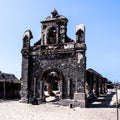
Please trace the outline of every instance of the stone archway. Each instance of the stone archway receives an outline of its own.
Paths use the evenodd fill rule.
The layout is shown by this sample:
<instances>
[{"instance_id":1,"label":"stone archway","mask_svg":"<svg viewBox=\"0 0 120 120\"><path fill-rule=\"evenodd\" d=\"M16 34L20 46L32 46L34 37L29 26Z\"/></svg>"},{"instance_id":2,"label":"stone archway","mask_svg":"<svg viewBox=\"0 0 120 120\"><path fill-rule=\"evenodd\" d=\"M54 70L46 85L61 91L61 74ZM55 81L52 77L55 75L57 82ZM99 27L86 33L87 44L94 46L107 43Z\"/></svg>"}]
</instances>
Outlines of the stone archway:
<instances>
[{"instance_id":1,"label":"stone archway","mask_svg":"<svg viewBox=\"0 0 120 120\"><path fill-rule=\"evenodd\" d=\"M45 101L57 101L61 99L64 93L63 92L63 83L64 79L63 75L61 71L55 68L50 68L46 70L45 70L42 75L42 79L41 79L43 82L44 87L43 88L45 97Z\"/></svg>"}]
</instances>

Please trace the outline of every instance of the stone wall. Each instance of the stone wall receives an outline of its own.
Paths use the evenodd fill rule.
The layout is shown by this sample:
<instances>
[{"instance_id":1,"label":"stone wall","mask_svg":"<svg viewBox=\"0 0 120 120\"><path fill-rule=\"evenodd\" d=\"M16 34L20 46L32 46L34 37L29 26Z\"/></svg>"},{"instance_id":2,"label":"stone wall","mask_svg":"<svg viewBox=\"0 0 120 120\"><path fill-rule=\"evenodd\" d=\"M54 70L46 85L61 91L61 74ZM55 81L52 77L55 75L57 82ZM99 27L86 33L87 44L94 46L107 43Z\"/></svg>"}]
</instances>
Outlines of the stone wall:
<instances>
[{"instance_id":1,"label":"stone wall","mask_svg":"<svg viewBox=\"0 0 120 120\"><path fill-rule=\"evenodd\" d=\"M41 29L42 27L41 38L32 46L30 46L30 42L33 37L32 33L29 29L24 32L23 39L23 47L21 52L22 54L22 65L21 88L21 102L29 103L33 103L33 101L36 101L38 105L39 104L46 101L46 97L44 91L47 83L48 94L49 92L51 96L55 94L53 93L52 92L52 87L54 82L57 81L59 84L60 95L58 100L60 104L65 105L74 104L75 106L86 107L86 101L93 99L101 94L105 93L107 90L107 79L97 72L95 70L91 69L86 70L86 55L85 32L85 26L82 24L76 26L76 40L73 40L67 36L67 27L68 19L62 15L59 15L57 11L55 10L51 13L52 15L53 16L49 16L43 21L41 21Z\"/></svg>"},{"instance_id":2,"label":"stone wall","mask_svg":"<svg viewBox=\"0 0 120 120\"><path fill-rule=\"evenodd\" d=\"M93 100L102 94L108 93L107 92L107 91L109 88L109 86L113 86L112 82L111 82L106 78L101 75L101 74L90 68L86 70L87 75L86 88L86 92L88 101L92 101Z\"/></svg>"},{"instance_id":3,"label":"stone wall","mask_svg":"<svg viewBox=\"0 0 120 120\"><path fill-rule=\"evenodd\" d=\"M19 95L20 89L20 85L21 87L20 82L13 74L9 74L0 72L0 99L4 99L2 98L7 99L20 98L20 93Z\"/></svg>"},{"instance_id":4,"label":"stone wall","mask_svg":"<svg viewBox=\"0 0 120 120\"><path fill-rule=\"evenodd\" d=\"M67 36L67 25L68 19L63 16L58 14L56 10L52 11L52 16L48 17L43 21L41 22L42 24L42 31L40 40L37 42L32 46L30 46L30 41L32 37L32 34L30 30L25 31L23 38L22 58L22 67L21 88L21 102L32 103L33 100L36 99L41 103L45 101L44 88L45 85L47 80L49 82L53 80L48 80L47 76L52 73L52 72L57 74L59 79L59 84L60 92L59 101L67 99L68 100L69 98L72 103L72 99L73 100L84 103L83 107L85 107L85 92L86 70L86 58L85 53L86 49L85 40L85 26L81 24L81 25L77 26L76 33L76 42ZM52 78L55 79L55 77Z\"/></svg>"}]
</instances>

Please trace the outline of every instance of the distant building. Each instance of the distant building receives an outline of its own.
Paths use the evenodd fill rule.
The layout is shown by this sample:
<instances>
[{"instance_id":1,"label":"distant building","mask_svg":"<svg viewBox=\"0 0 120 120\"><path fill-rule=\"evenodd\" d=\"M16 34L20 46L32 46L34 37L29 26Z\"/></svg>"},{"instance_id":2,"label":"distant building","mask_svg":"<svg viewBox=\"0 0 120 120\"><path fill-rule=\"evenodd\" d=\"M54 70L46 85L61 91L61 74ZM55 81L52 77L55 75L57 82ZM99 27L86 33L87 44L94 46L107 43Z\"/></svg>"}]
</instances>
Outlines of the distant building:
<instances>
[{"instance_id":1,"label":"distant building","mask_svg":"<svg viewBox=\"0 0 120 120\"><path fill-rule=\"evenodd\" d=\"M16 76L12 74L2 73L0 70L0 99L9 99L13 98L11 99L16 98L20 98L20 93L19 95L20 89L20 85L21 87L20 81L15 77Z\"/></svg>"}]
</instances>

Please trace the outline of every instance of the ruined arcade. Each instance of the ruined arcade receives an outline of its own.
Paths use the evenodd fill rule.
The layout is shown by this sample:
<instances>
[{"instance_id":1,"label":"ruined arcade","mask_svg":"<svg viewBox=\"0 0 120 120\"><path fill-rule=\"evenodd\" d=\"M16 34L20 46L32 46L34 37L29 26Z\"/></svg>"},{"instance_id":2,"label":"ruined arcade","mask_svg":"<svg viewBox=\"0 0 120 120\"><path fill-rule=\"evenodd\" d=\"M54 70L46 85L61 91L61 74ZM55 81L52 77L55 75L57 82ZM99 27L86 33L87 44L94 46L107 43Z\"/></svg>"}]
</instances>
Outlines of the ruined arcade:
<instances>
[{"instance_id":1,"label":"ruined arcade","mask_svg":"<svg viewBox=\"0 0 120 120\"><path fill-rule=\"evenodd\" d=\"M55 96L58 103L59 104L64 105L68 105L72 103L76 106L85 107L86 105L85 87L86 75L86 58L85 54L86 50L85 37L85 27L82 23L76 27L76 41L73 40L67 36L67 27L68 19L62 15L59 15L57 11L55 9L52 13L51 11L51 16L48 16L45 20L41 21L41 37L39 41L37 42L32 46L30 45L30 41L33 37L32 33L29 29L24 32L23 39L23 47L21 52L22 54L22 66L21 87L21 92L20 90L21 98L21 102L30 103L37 102L35 103L40 104L46 101L48 96ZM48 91L48 95L46 95L46 91ZM56 90L57 92L54 91Z\"/></svg>"}]
</instances>

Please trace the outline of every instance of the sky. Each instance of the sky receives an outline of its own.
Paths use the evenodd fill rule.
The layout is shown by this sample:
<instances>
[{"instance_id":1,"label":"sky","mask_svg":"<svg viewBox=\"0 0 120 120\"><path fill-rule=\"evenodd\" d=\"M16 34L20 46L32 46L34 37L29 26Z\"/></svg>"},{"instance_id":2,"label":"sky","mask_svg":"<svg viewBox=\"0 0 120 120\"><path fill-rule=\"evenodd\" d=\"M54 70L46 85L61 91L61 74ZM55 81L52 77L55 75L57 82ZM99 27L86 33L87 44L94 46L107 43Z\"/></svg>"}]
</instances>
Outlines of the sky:
<instances>
[{"instance_id":1,"label":"sky","mask_svg":"<svg viewBox=\"0 0 120 120\"><path fill-rule=\"evenodd\" d=\"M119 79L120 73L119 71L120 67L120 0L64 0L0 0L0 70L1 72L14 74L19 80L21 76L21 70L22 54L21 56L22 42L23 34L25 30L30 29L33 34L33 38L31 41L31 46L40 39L41 35L41 25L40 21L44 20L48 16L50 16L52 11L56 9L60 15L64 15L69 20L67 33L69 37L75 40L75 35L76 25L84 24L86 28L86 41L87 49L86 53L87 59L87 68L91 68L95 70L100 73L104 77L105 77L114 82L120 82L120 77Z\"/></svg>"}]
</instances>

